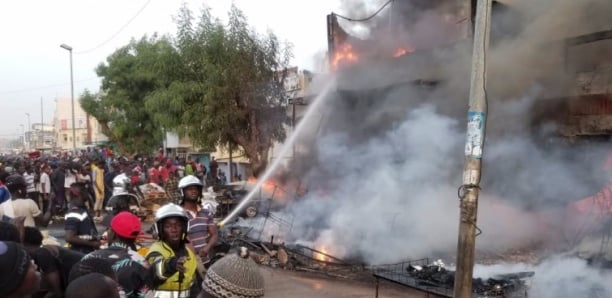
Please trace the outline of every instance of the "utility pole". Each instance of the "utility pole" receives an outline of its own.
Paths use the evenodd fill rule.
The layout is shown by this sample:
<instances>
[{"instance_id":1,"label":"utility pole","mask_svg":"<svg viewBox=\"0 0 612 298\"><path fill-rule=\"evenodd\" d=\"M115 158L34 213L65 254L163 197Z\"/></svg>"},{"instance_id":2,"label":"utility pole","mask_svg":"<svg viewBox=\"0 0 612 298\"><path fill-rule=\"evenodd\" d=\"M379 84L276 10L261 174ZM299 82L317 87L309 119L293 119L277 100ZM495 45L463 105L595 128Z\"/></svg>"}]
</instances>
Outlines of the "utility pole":
<instances>
[{"instance_id":1,"label":"utility pole","mask_svg":"<svg viewBox=\"0 0 612 298\"><path fill-rule=\"evenodd\" d=\"M28 127L26 131L27 135L27 150L31 150L31 139L32 131L31 126L30 115L29 113L25 113L26 117L27 115L28 123Z\"/></svg>"},{"instance_id":2,"label":"utility pole","mask_svg":"<svg viewBox=\"0 0 612 298\"><path fill-rule=\"evenodd\" d=\"M75 155L77 150L76 147L76 133L75 120L74 99L74 86L73 65L73 59L72 54L73 48L65 44L61 44L60 47L68 51L69 51L70 65L71 98L72 121L72 134L73 152Z\"/></svg>"},{"instance_id":3,"label":"utility pole","mask_svg":"<svg viewBox=\"0 0 612 298\"><path fill-rule=\"evenodd\" d=\"M44 133L43 110L43 98L42 96L40 100L41 114L41 124L39 132L40 133L39 138L40 143L39 144L39 148L43 148L44 146Z\"/></svg>"},{"instance_id":4,"label":"utility pole","mask_svg":"<svg viewBox=\"0 0 612 298\"><path fill-rule=\"evenodd\" d=\"M482 159L484 147L486 123L487 104L486 83L486 56L489 44L490 21L492 0L478 0L476 9L472 65L469 105L467 127L467 136L465 148L465 161L463 175L463 183L460 193L460 218L455 278L454 293L454 298L468 298L472 297L473 270L475 250L478 198L480 189L479 184L481 179Z\"/></svg>"}]
</instances>

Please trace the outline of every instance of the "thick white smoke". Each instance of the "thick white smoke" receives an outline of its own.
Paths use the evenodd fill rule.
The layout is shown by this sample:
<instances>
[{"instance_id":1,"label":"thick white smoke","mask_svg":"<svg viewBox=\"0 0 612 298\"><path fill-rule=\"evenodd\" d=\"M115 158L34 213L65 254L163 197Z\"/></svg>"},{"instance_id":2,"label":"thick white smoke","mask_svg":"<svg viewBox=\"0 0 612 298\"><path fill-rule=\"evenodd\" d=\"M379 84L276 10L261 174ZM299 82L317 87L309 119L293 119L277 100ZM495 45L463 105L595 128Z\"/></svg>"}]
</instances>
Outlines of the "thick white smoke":
<instances>
[{"instance_id":1,"label":"thick white smoke","mask_svg":"<svg viewBox=\"0 0 612 298\"><path fill-rule=\"evenodd\" d=\"M560 256L555 256L545 260L537 265L520 263L518 264L498 264L489 266L477 265L474 269L474 277L486 278L493 277L498 274L503 274L511 272L532 271L536 274L528 282L529 290L528 297L551 298L569 298L578 297L597 298L612 297L612 286L609 282L612 274L609 270L603 270L593 266L589 266L585 260L574 257Z\"/></svg>"},{"instance_id":2,"label":"thick white smoke","mask_svg":"<svg viewBox=\"0 0 612 298\"><path fill-rule=\"evenodd\" d=\"M455 250L459 214L457 189L461 182L470 52L461 46L444 54L432 51L433 55L408 54L403 61L390 63L360 61L361 65L353 71L339 72L339 93L327 100L322 123L314 123L314 134L304 138L308 139L309 153L305 158L308 170L301 177L311 193L290 208L294 216L293 237L302 240L312 241L343 257L360 257L371 264L430 256ZM509 13L497 14L504 21L496 24L496 38L490 48L488 90L488 129L478 227L484 231L478 239L478 250L499 252L509 249L562 244L565 237L562 222L566 205L598 191L602 181L600 163L606 147L600 144L569 145L555 135L557 122L533 124L534 111L538 98L545 98L555 91L567 92L567 75L558 71L562 66L556 55L561 52L558 46L537 51L551 30L573 30L572 32L556 32L555 39L598 27L603 19L593 18L597 26L589 26L581 23L572 27L565 24L574 18L548 26L539 16L553 14L558 16L574 11L584 14L591 3L598 7L611 7L612 3L598 0L576 3L568 0L546 10L541 9L547 5L510 2ZM448 9L439 12L440 17L420 17L418 11L408 10L414 17L407 35L414 37L444 34L425 25L433 20L448 19ZM441 83L429 89L403 82L403 87L389 87L389 77L416 78L423 74L429 78L438 78ZM439 11L423 3L427 8L421 16L429 16ZM397 72L397 64L405 61L404 73ZM357 5L359 12L371 6ZM437 70L427 69L427 65L436 65ZM445 58L446 65L435 62ZM371 34L377 33L381 22ZM544 59L547 55L555 59Z\"/></svg>"},{"instance_id":3,"label":"thick white smoke","mask_svg":"<svg viewBox=\"0 0 612 298\"><path fill-rule=\"evenodd\" d=\"M298 147L303 159L295 164L303 184L310 191L283 211L290 223L287 233L263 231L265 239L273 234L283 234L283 241L305 241L340 258L356 258L370 264L392 263L408 259L444 256L452 260L456 249L459 215L457 190L461 182L468 96L470 51L460 45L453 51L423 55L415 53L391 62L363 61L348 72L338 72L340 86L338 92L329 98ZM608 143L588 142L574 145L556 134L559 124L545 119L536 125L538 100L556 94L568 94L573 82L563 70L560 48L547 42L549 37L556 40L597 29L610 18L592 17L593 23L565 16L585 15L595 7L604 13L612 8L610 0L562 1L541 0L537 1L507 1L512 12L492 45L488 63L488 133L485 148L482 188L477 225L483 232L477 239L477 259L485 254L502 255L509 250L521 248L542 248L553 253L570 249L579 235L564 225L567 204L597 192L603 182L601 170ZM551 257L536 265L500 265L493 267L477 267L476 276L526 270L535 270L530 297L612 297L612 289L605 281L611 277L587 266L585 261L575 258ZM433 36L427 23L441 18L423 17L424 25L414 24L420 32L409 32L413 39ZM406 83L421 77L440 80L435 86ZM400 63L406 63L402 73L396 70ZM436 12L428 9L427 17ZM521 16L519 23L512 17ZM502 37L512 30L509 38ZM362 11L370 6L359 6Z\"/></svg>"}]
</instances>

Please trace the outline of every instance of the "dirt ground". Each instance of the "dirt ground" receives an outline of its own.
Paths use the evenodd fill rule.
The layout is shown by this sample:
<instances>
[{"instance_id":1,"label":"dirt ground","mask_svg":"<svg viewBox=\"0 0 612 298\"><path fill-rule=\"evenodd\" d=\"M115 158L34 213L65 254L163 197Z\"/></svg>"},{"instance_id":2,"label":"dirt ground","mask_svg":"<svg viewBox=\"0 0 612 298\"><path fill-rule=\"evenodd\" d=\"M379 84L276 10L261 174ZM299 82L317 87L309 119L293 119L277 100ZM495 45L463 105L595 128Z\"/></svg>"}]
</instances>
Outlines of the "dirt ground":
<instances>
[{"instance_id":1,"label":"dirt ground","mask_svg":"<svg viewBox=\"0 0 612 298\"><path fill-rule=\"evenodd\" d=\"M327 298L348 297L357 298L364 297L371 298L376 297L376 284L374 279L370 282L348 280L344 280L333 278L329 278L310 273L279 269L274 269L269 267L261 266L260 270L265 280L265 297L272 298L284 298L288 297L301 298ZM436 296L418 292L414 290L387 282L381 281L379 285L379 290L378 297L383 298L392 298L396 297L413 298L433 298Z\"/></svg>"}]
</instances>

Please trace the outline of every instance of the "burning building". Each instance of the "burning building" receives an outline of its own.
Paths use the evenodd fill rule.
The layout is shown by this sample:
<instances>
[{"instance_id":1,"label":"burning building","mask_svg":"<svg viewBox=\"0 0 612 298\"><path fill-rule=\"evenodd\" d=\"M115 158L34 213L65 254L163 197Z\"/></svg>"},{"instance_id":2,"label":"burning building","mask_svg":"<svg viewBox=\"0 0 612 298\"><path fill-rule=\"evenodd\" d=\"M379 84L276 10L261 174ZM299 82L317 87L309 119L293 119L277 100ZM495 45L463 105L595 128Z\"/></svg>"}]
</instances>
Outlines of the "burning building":
<instances>
[{"instance_id":1,"label":"burning building","mask_svg":"<svg viewBox=\"0 0 612 298\"><path fill-rule=\"evenodd\" d=\"M332 14L327 17L330 68L335 84L334 92L325 97L319 118L312 120L309 140L315 140L298 167L303 184L309 190L299 201L291 203L285 212L292 215L290 234L282 240L305 242L332 255L371 264L393 263L410 259L444 256L452 263L456 246L459 217L457 188L461 183L471 52L473 1L442 1L398 0L390 3L374 17L367 18L381 7L359 15L348 0L344 15ZM534 297L588 297L592 287L579 284L584 277L612 295L601 274L591 270L580 259L561 257L542 261L541 257L572 251L585 235L601 235L610 209L607 191L600 200L593 199L606 183L609 175L603 165L609 152L610 42L612 2L608 0L543 0L535 1L507 0L496 3L492 17L491 47L487 60L488 123L481 196L477 227L483 232L477 239L477 260L492 256L518 263L509 252L534 255L532 267L515 271L534 271ZM557 285L560 280L574 288L565 291ZM590 252L599 253L601 241ZM597 219L585 223L584 218Z\"/></svg>"}]
</instances>

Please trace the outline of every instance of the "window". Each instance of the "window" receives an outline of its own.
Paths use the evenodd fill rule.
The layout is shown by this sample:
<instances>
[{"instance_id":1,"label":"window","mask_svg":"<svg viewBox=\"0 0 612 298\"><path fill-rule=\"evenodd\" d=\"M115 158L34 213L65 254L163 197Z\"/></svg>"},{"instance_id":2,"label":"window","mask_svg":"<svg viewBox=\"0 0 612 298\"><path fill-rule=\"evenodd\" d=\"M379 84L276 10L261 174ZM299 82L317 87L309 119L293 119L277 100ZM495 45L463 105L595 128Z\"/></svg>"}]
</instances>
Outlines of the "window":
<instances>
[{"instance_id":1,"label":"window","mask_svg":"<svg viewBox=\"0 0 612 298\"><path fill-rule=\"evenodd\" d=\"M68 140L67 135L68 134L63 134L63 141L66 142Z\"/></svg>"}]
</instances>

